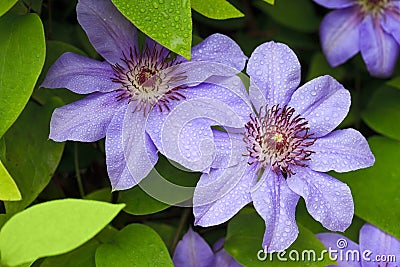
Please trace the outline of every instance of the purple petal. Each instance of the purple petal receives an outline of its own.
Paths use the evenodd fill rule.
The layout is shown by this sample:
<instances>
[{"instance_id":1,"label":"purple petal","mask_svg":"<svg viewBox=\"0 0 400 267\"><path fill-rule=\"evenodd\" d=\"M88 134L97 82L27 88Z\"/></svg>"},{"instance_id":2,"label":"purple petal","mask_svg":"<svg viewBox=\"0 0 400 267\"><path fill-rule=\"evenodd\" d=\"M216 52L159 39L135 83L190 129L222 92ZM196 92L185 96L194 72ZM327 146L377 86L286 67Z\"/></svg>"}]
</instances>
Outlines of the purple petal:
<instances>
[{"instance_id":1,"label":"purple petal","mask_svg":"<svg viewBox=\"0 0 400 267\"><path fill-rule=\"evenodd\" d=\"M241 72L244 68L247 58L244 54L241 49L235 41L228 37L224 35L218 33L209 36L203 41L199 44L193 47L191 51L192 53L191 61L206 61L217 62L228 66L236 69Z\"/></svg>"},{"instance_id":2,"label":"purple petal","mask_svg":"<svg viewBox=\"0 0 400 267\"><path fill-rule=\"evenodd\" d=\"M292 170L296 173L286 180L290 188L290 189L305 199L307 209L311 216L322 224L326 229L333 231L345 231L351 223L354 212L354 205L350 189L346 184L326 174L322 173L316 172L307 167L297 167L293 166Z\"/></svg>"},{"instance_id":3,"label":"purple petal","mask_svg":"<svg viewBox=\"0 0 400 267\"><path fill-rule=\"evenodd\" d=\"M370 251L370 254L366 255L369 258L362 258L362 267L373 267L377 266L377 261L381 260L380 261L381 266L394 267L400 266L400 241L392 236L382 231L376 227L370 224L366 224L361 228L359 237L360 249L362 251ZM390 255L393 257L390 261L388 258ZM386 258L387 261L382 261Z\"/></svg>"},{"instance_id":4,"label":"purple petal","mask_svg":"<svg viewBox=\"0 0 400 267\"><path fill-rule=\"evenodd\" d=\"M300 82L300 64L295 54L287 45L280 43L276 43L271 41L263 44L257 47L252 54L247 65L247 73L249 73L251 85L249 89L250 97L257 110L264 104L266 99L266 103L272 106L278 104L285 105L289 100L292 94L299 84Z\"/></svg>"},{"instance_id":5,"label":"purple petal","mask_svg":"<svg viewBox=\"0 0 400 267\"><path fill-rule=\"evenodd\" d=\"M123 122L127 107L128 106L124 106L116 113L108 127L106 134L105 146L106 156L106 161L107 169L109 177L113 190L118 190L132 187L136 185L136 183L129 170L125 159L122 141L123 126Z\"/></svg>"},{"instance_id":6,"label":"purple petal","mask_svg":"<svg viewBox=\"0 0 400 267\"><path fill-rule=\"evenodd\" d=\"M368 71L372 76L384 78L391 76L393 72L399 53L399 45L393 37L385 32L377 20L374 21L371 16L367 16L364 20L360 27L360 39L363 40L360 45L361 54L366 64Z\"/></svg>"},{"instance_id":7,"label":"purple petal","mask_svg":"<svg viewBox=\"0 0 400 267\"><path fill-rule=\"evenodd\" d=\"M360 51L359 42L359 27L363 19L359 12L357 11L358 7L350 7L344 9L336 10L331 12L326 15L321 23L320 30L320 39L323 51L327 59L331 66L335 67L343 63Z\"/></svg>"},{"instance_id":8,"label":"purple petal","mask_svg":"<svg viewBox=\"0 0 400 267\"><path fill-rule=\"evenodd\" d=\"M124 54L129 55L131 49L137 49L137 30L115 7L110 0L79 0L77 7L77 11L78 21L87 34L90 41L99 54L110 63L113 64L120 62Z\"/></svg>"},{"instance_id":9,"label":"purple petal","mask_svg":"<svg viewBox=\"0 0 400 267\"><path fill-rule=\"evenodd\" d=\"M50 133L49 138L55 141L60 142L68 140L87 142L93 142L105 137L107 128L114 115L121 106L126 105L123 101L118 102L116 99L118 93L113 92L111 93L94 93L81 100L72 103L56 109L53 113L50 124Z\"/></svg>"},{"instance_id":10,"label":"purple petal","mask_svg":"<svg viewBox=\"0 0 400 267\"><path fill-rule=\"evenodd\" d=\"M150 173L158 159L157 150L145 131L145 124L147 119L141 111L137 112L134 112L135 104L129 104L124 117L122 132L122 148L127 165L128 168L133 178L133 181L120 181L114 186L113 190L121 190L129 188L138 183Z\"/></svg>"},{"instance_id":11,"label":"purple petal","mask_svg":"<svg viewBox=\"0 0 400 267\"><path fill-rule=\"evenodd\" d=\"M385 12L385 17L381 20L381 24L386 33L391 34L394 39L400 44L400 4L398 3L392 3L392 7L387 9Z\"/></svg>"},{"instance_id":12,"label":"purple petal","mask_svg":"<svg viewBox=\"0 0 400 267\"><path fill-rule=\"evenodd\" d=\"M169 158L192 170L204 170L210 166L215 157L215 148L210 125L219 125L237 128L241 128L245 125L244 113L251 110L245 104L237 105L233 93L215 85L209 84L203 84L197 87L196 91L191 91L195 96L188 94L189 88L186 92L187 99L178 103L166 117L154 118L154 111L150 116L151 123L157 120L163 119L161 131L161 146L160 150ZM198 150L195 154L188 156L182 153L182 145L188 147L187 152ZM152 139L155 131L149 130ZM152 127L161 123L155 123ZM247 108L242 110L243 106Z\"/></svg>"},{"instance_id":13,"label":"purple petal","mask_svg":"<svg viewBox=\"0 0 400 267\"><path fill-rule=\"evenodd\" d=\"M327 8L343 8L355 5L357 1L353 0L314 0L314 2Z\"/></svg>"},{"instance_id":14,"label":"purple petal","mask_svg":"<svg viewBox=\"0 0 400 267\"><path fill-rule=\"evenodd\" d=\"M258 184L252 190L251 196L252 196L254 206L260 216L264 219L266 227L263 242L264 251L271 252L282 251L289 247L296 239L298 235L298 228L295 219L295 211L299 196L292 192L288 186L284 178L267 168L264 172Z\"/></svg>"},{"instance_id":15,"label":"purple petal","mask_svg":"<svg viewBox=\"0 0 400 267\"><path fill-rule=\"evenodd\" d=\"M195 189L193 200L193 211L195 218L195 225L206 226L218 225L225 222L235 215L239 210L251 201L250 190L255 181L256 175L255 176L256 170L255 166L248 166L247 161L245 160L237 165L226 169L212 169L209 174L203 174L200 179Z\"/></svg>"},{"instance_id":16,"label":"purple petal","mask_svg":"<svg viewBox=\"0 0 400 267\"><path fill-rule=\"evenodd\" d=\"M337 130L321 138L317 139L310 149L316 153L311 155L311 159L309 162L309 167L315 171L326 172L332 170L339 172L346 172L368 167L372 166L374 163L374 156L371 151L367 141L359 132L353 129L347 129L343 130Z\"/></svg>"},{"instance_id":17,"label":"purple petal","mask_svg":"<svg viewBox=\"0 0 400 267\"><path fill-rule=\"evenodd\" d=\"M321 241L328 250L329 251L337 251L337 253L332 253L332 256L335 256L334 260L338 262L339 267L361 267L360 258L362 257L361 253L357 253L359 250L359 245L354 242L346 237L339 234L333 233L320 233L316 234L317 238ZM346 255L348 255L348 260L346 259ZM337 266L336 264L331 266Z\"/></svg>"},{"instance_id":18,"label":"purple petal","mask_svg":"<svg viewBox=\"0 0 400 267\"><path fill-rule=\"evenodd\" d=\"M113 77L113 71L110 65L106 62L101 62L79 55L68 52L62 55L51 67L47 73L46 77L41 86L47 88L66 88L78 94L87 94L98 91L101 92L109 92L119 88L120 86L116 83L112 82L111 78Z\"/></svg>"},{"instance_id":19,"label":"purple petal","mask_svg":"<svg viewBox=\"0 0 400 267\"><path fill-rule=\"evenodd\" d=\"M204 239L200 235L189 228L188 232L183 236L182 240L179 241L176 247L173 257L173 262L175 267L185 267L192 266L194 267L209 266L213 258L213 253L211 249Z\"/></svg>"},{"instance_id":20,"label":"purple petal","mask_svg":"<svg viewBox=\"0 0 400 267\"><path fill-rule=\"evenodd\" d=\"M242 267L231 255L227 253L223 247L224 243L224 238L222 238L216 242L213 247L213 251L215 252L212 263L209 265L212 267Z\"/></svg>"},{"instance_id":21,"label":"purple petal","mask_svg":"<svg viewBox=\"0 0 400 267\"><path fill-rule=\"evenodd\" d=\"M288 105L294 108L296 112L308 121L310 132L314 134L312 137L320 137L325 135L335 129L346 116L349 110L351 102L350 97L350 93L338 82L333 78L326 75L311 80L295 91Z\"/></svg>"},{"instance_id":22,"label":"purple petal","mask_svg":"<svg viewBox=\"0 0 400 267\"><path fill-rule=\"evenodd\" d=\"M243 141L243 135L238 133L232 133L224 132L216 130L212 130L214 139L214 143L216 147L216 155L213 163L212 164L212 168L225 168L233 166L239 163L243 159L243 155L247 153L246 145Z\"/></svg>"}]
</instances>

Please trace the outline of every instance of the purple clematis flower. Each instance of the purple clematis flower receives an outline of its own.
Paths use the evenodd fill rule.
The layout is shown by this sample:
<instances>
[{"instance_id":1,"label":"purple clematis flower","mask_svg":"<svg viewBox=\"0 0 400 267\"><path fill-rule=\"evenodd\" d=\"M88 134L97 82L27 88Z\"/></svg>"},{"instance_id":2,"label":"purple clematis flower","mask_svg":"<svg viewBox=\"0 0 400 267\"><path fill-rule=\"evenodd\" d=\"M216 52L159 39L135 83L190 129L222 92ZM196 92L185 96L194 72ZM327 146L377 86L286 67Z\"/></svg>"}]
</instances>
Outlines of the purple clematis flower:
<instances>
[{"instance_id":1,"label":"purple clematis flower","mask_svg":"<svg viewBox=\"0 0 400 267\"><path fill-rule=\"evenodd\" d=\"M199 98L203 94L211 94L215 91L214 97L226 95L228 90L216 83L234 81L237 74L244 68L246 57L234 41L222 34L214 34L192 49L192 58L190 62L181 57L171 58L169 51L148 37L141 52L138 47L137 30L115 7L110 0L79 0L77 7L78 21L86 32L92 45L105 60L101 62L83 56L70 53L63 54L49 70L42 86L48 88L66 88L78 94L90 94L86 98L56 109L53 114L50 125L50 138L59 142L67 140L93 142L105 137L106 163L113 190L119 190L131 188L141 181L152 169L158 158L156 145L161 142L153 141L162 126L154 121L168 114L178 102ZM235 102L235 95L229 99L225 98L220 101L229 105ZM213 83L202 83L211 77ZM154 138L149 135L150 130Z\"/></svg>"},{"instance_id":2,"label":"purple clematis flower","mask_svg":"<svg viewBox=\"0 0 400 267\"><path fill-rule=\"evenodd\" d=\"M300 64L294 52L282 43L268 42L256 48L248 62L247 71L250 77L249 93L252 104L257 111L250 114L244 127L240 130L227 128L227 132L214 131L214 140L219 152L210 172L202 175L196 187L193 200L195 220L195 225L208 226L220 224L228 220L251 201L259 214L265 221L266 228L263 243L264 248L269 252L284 250L297 238L298 230L295 219L295 209L300 195L304 198L309 213L326 228L335 231L344 231L351 223L354 211L353 201L349 186L324 173L328 171L346 172L371 166L374 162L374 158L364 137L355 129L346 129L333 131L346 116L350 106L350 94L343 86L330 76L323 76L310 81L297 89L300 82ZM232 154L229 158L229 149Z\"/></svg>"},{"instance_id":3,"label":"purple clematis flower","mask_svg":"<svg viewBox=\"0 0 400 267\"><path fill-rule=\"evenodd\" d=\"M336 266L343 267L396 267L400 266L400 241L392 236L369 224L365 224L360 230L359 237L359 244L357 244L346 237L335 233L323 233L317 234L318 239L329 249L336 252L330 255L333 259L337 261L338 265L332 265L328 267Z\"/></svg>"},{"instance_id":4,"label":"purple clematis flower","mask_svg":"<svg viewBox=\"0 0 400 267\"><path fill-rule=\"evenodd\" d=\"M400 2L397 0L313 0L317 3L325 7L338 9L329 13L323 20L320 27L320 33L321 45L329 63L334 67L340 65L360 51L369 72L373 76L385 78L392 75L400 49Z\"/></svg>"},{"instance_id":5,"label":"purple clematis flower","mask_svg":"<svg viewBox=\"0 0 400 267\"><path fill-rule=\"evenodd\" d=\"M178 243L174 253L173 258L174 266L177 267L198 266L201 267L239 267L243 266L236 262L234 258L225 251L223 247L224 243L224 239L219 239L214 245L212 250L207 243L199 234L195 232L190 228L188 231Z\"/></svg>"}]
</instances>

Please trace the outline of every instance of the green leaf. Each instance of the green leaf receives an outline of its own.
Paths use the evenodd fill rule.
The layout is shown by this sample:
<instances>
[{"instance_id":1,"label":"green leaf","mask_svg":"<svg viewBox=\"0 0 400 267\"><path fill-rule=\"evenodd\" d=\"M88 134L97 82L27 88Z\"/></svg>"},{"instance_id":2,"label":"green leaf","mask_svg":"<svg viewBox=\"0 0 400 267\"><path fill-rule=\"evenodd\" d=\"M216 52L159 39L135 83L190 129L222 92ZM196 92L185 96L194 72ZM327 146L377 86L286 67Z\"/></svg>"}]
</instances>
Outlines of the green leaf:
<instances>
[{"instance_id":1,"label":"green leaf","mask_svg":"<svg viewBox=\"0 0 400 267\"><path fill-rule=\"evenodd\" d=\"M21 193L22 197L22 201L5 202L5 205L7 213L15 213L25 208L35 199L48 183L58 164L62 155L64 143L57 143L48 139L50 118L54 108L62 104L58 98L50 98L45 106L40 106L30 101L16 122L3 137L6 145L6 158L2 160L5 166L15 181Z\"/></svg>"},{"instance_id":2,"label":"green leaf","mask_svg":"<svg viewBox=\"0 0 400 267\"><path fill-rule=\"evenodd\" d=\"M15 121L23 109L32 93L34 86L43 66L45 57L45 43L43 26L39 17L35 14L30 14L23 16L15 16L8 14L0 19L0 114L0 138Z\"/></svg>"},{"instance_id":3,"label":"green leaf","mask_svg":"<svg viewBox=\"0 0 400 267\"><path fill-rule=\"evenodd\" d=\"M274 5L275 0L263 0L263 1L272 5Z\"/></svg>"},{"instance_id":4,"label":"green leaf","mask_svg":"<svg viewBox=\"0 0 400 267\"><path fill-rule=\"evenodd\" d=\"M333 175L348 184L352 192L355 205L355 214L364 220L393 235L400 240L400 229L398 223L400 220L400 185L399 181L400 173L400 142L383 137L372 137L368 140L371 149L375 157L375 165L369 168L347 173L335 174Z\"/></svg>"},{"instance_id":5,"label":"green leaf","mask_svg":"<svg viewBox=\"0 0 400 267\"><path fill-rule=\"evenodd\" d=\"M1 262L6 265L12 266L33 261L41 257L57 255L71 251L89 240L103 228L121 211L124 206L123 204L111 204L97 201L74 199L63 199L42 203L31 207L17 214L7 221L0 232L0 242Z\"/></svg>"},{"instance_id":6,"label":"green leaf","mask_svg":"<svg viewBox=\"0 0 400 267\"><path fill-rule=\"evenodd\" d=\"M0 200L7 201L12 201L21 200L21 195L16 184L5 168L3 164L0 159Z\"/></svg>"},{"instance_id":7,"label":"green leaf","mask_svg":"<svg viewBox=\"0 0 400 267\"><path fill-rule=\"evenodd\" d=\"M279 0L276 4L272 6L267 4L263 1L260 0L254 3L254 5L267 14L273 19L278 22L285 26L301 32L314 32L318 30L319 24L319 20L315 12L312 2L307 0Z\"/></svg>"},{"instance_id":8,"label":"green leaf","mask_svg":"<svg viewBox=\"0 0 400 267\"><path fill-rule=\"evenodd\" d=\"M131 0L111 0L125 17L129 19L135 26L147 35L172 51L183 56L190 60L191 52L192 27L191 16L190 1L186 0L157 0L153 1L143 0L139 0L135 1Z\"/></svg>"},{"instance_id":9,"label":"green leaf","mask_svg":"<svg viewBox=\"0 0 400 267\"><path fill-rule=\"evenodd\" d=\"M61 255L46 258L39 267L55 267L53 266L62 267L71 267L69 266L78 267L96 267L95 262L95 254L96 250L100 244L98 241L92 239L83 245L76 249L68 253Z\"/></svg>"},{"instance_id":10,"label":"green leaf","mask_svg":"<svg viewBox=\"0 0 400 267\"><path fill-rule=\"evenodd\" d=\"M386 84L394 87L398 89L400 89L400 77L396 77L392 79L387 82Z\"/></svg>"},{"instance_id":11,"label":"green leaf","mask_svg":"<svg viewBox=\"0 0 400 267\"><path fill-rule=\"evenodd\" d=\"M11 7L15 5L15 3L19 0L1 0L0 3L0 16L1 16L6 13L10 8L11 10Z\"/></svg>"},{"instance_id":12,"label":"green leaf","mask_svg":"<svg viewBox=\"0 0 400 267\"><path fill-rule=\"evenodd\" d=\"M133 266L173 266L173 264L166 247L159 235L151 228L145 225L139 224L130 224L123 229L116 235L114 240L109 244L103 244L97 249L95 257L97 267L108 266L122 267Z\"/></svg>"},{"instance_id":13,"label":"green leaf","mask_svg":"<svg viewBox=\"0 0 400 267\"><path fill-rule=\"evenodd\" d=\"M235 8L235 7L225 0L191 0L191 7L196 11L205 16L209 18L222 20L225 19L242 17L245 15Z\"/></svg>"},{"instance_id":14,"label":"green leaf","mask_svg":"<svg viewBox=\"0 0 400 267\"><path fill-rule=\"evenodd\" d=\"M277 267L292 266L299 267L299 260L292 260L289 256L293 251L297 251L301 258L303 252L313 250L317 259L321 254L325 248L322 244L311 231L299 224L299 235L297 239L286 251L282 258L287 259L287 261L279 260L276 253L270 254L265 254L262 250L262 243L265 227L264 222L254 209L246 208L241 211L229 222L228 227L227 238L224 247L240 264L251 267L266 266ZM326 253L323 260L315 260L305 257L304 261L301 259L301 266L323 267L332 264ZM257 255L261 256L260 260Z\"/></svg>"},{"instance_id":15,"label":"green leaf","mask_svg":"<svg viewBox=\"0 0 400 267\"><path fill-rule=\"evenodd\" d=\"M192 198L195 186L200 175L199 173L190 172L184 171L172 164L167 158L160 156L158 161L155 167L146 178L141 181L138 186L133 187L132 189L126 190L120 192L118 202L126 204L125 212L136 215L151 214L165 209L169 207L173 204L184 202Z\"/></svg>"},{"instance_id":16,"label":"green leaf","mask_svg":"<svg viewBox=\"0 0 400 267\"><path fill-rule=\"evenodd\" d=\"M362 114L363 119L367 125L377 132L387 136L395 139L400 140L400 124L398 123L400 120L400 91L396 89L386 86L382 86L375 91L370 100L366 108Z\"/></svg>"},{"instance_id":17,"label":"green leaf","mask_svg":"<svg viewBox=\"0 0 400 267\"><path fill-rule=\"evenodd\" d=\"M325 57L321 52L316 52L313 56L311 60L309 71L307 77L308 81L323 75L330 75L335 78L335 79L340 80L344 77L345 73L345 70L341 67L332 68L327 61Z\"/></svg>"}]
</instances>

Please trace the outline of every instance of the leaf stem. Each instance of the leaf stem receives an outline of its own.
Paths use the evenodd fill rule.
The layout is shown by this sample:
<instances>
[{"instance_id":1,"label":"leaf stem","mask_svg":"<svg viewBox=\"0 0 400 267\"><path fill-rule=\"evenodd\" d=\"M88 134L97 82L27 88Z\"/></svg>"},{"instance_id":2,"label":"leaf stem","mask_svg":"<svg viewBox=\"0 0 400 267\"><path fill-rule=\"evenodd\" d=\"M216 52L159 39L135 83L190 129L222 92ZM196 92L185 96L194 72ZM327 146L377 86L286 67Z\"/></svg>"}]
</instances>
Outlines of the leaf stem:
<instances>
[{"instance_id":1,"label":"leaf stem","mask_svg":"<svg viewBox=\"0 0 400 267\"><path fill-rule=\"evenodd\" d=\"M178 228L176 232L173 240L171 244L170 249L171 253L173 253L178 242L182 231L183 231L184 226L189 216L191 208L185 208L179 222Z\"/></svg>"},{"instance_id":2,"label":"leaf stem","mask_svg":"<svg viewBox=\"0 0 400 267\"><path fill-rule=\"evenodd\" d=\"M78 149L78 145L76 141L74 144L74 162L76 177L79 189L80 195L83 198L85 194L84 191L81 177L80 172L79 164Z\"/></svg>"}]
</instances>

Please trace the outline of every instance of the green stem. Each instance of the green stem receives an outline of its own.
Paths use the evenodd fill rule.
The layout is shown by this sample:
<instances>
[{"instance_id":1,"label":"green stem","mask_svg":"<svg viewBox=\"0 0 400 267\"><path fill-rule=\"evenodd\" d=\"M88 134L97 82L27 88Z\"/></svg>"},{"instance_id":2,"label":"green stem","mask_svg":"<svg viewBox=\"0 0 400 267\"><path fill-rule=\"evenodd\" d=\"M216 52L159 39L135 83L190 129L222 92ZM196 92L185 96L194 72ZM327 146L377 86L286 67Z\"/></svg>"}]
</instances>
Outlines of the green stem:
<instances>
[{"instance_id":1,"label":"green stem","mask_svg":"<svg viewBox=\"0 0 400 267\"><path fill-rule=\"evenodd\" d=\"M82 181L80 174L79 162L78 151L78 144L76 141L74 144L74 163L76 176L79 189L80 195L83 198L85 194L84 191Z\"/></svg>"},{"instance_id":2,"label":"green stem","mask_svg":"<svg viewBox=\"0 0 400 267\"><path fill-rule=\"evenodd\" d=\"M178 228L176 232L173 240L171 244L170 249L171 253L173 253L178 242L182 231L189 216L191 208L185 208L179 222Z\"/></svg>"}]
</instances>

